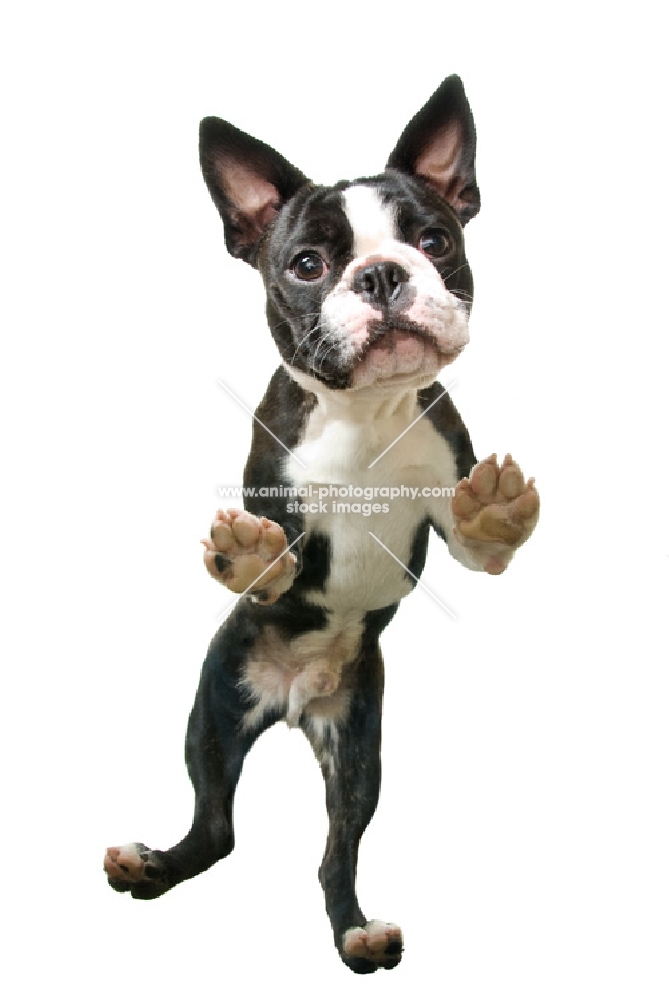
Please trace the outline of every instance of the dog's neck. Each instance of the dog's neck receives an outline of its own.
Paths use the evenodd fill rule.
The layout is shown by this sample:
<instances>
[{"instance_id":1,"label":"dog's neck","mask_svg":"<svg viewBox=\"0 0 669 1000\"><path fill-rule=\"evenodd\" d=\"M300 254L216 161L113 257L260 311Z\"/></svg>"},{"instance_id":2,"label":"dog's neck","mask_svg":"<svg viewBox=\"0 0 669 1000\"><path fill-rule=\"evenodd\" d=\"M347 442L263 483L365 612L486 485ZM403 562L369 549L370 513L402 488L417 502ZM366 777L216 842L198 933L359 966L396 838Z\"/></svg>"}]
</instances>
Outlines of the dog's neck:
<instances>
[{"instance_id":1,"label":"dog's neck","mask_svg":"<svg viewBox=\"0 0 669 1000\"><path fill-rule=\"evenodd\" d=\"M366 386L356 389L341 390L329 388L315 378L286 365L286 369L295 382L316 397L318 408L327 419L359 423L369 423L394 417L409 416L414 412L418 391L433 383L435 377L408 378L391 385Z\"/></svg>"}]
</instances>

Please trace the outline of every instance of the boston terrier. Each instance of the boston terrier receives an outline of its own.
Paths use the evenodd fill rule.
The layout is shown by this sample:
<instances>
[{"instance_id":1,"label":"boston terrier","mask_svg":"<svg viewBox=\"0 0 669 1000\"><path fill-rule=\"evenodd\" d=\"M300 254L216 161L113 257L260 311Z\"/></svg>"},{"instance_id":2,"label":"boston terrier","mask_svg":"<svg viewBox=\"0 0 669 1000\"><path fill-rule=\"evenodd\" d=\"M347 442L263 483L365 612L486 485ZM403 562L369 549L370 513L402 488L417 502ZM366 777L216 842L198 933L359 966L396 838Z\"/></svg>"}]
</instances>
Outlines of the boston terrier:
<instances>
[{"instance_id":1,"label":"boston terrier","mask_svg":"<svg viewBox=\"0 0 669 1000\"><path fill-rule=\"evenodd\" d=\"M139 842L107 850L104 865L111 887L141 899L154 898L226 857L233 850L233 798L245 755L262 732L281 719L305 732L325 779L329 832L319 875L337 950L344 963L357 974L393 968L401 961L403 942L400 926L363 916L355 891L358 844L379 797L383 668L378 638L422 573L431 528L465 567L499 575L536 526L539 509L538 493L509 455L499 464L494 455L477 465L467 429L436 377L442 368L454 362L467 343L473 283L464 248L463 227L479 210L473 117L459 77L449 76L404 130L381 175L319 187L267 145L213 116L201 122L200 153L204 179L222 219L228 251L259 270L265 286L267 321L282 360L255 415L252 445L245 471L246 510L219 510L205 544L204 563L212 577L241 597L212 641L205 659L186 738L186 761L195 792L194 820L185 838L169 850L151 850Z\"/></svg>"}]
</instances>

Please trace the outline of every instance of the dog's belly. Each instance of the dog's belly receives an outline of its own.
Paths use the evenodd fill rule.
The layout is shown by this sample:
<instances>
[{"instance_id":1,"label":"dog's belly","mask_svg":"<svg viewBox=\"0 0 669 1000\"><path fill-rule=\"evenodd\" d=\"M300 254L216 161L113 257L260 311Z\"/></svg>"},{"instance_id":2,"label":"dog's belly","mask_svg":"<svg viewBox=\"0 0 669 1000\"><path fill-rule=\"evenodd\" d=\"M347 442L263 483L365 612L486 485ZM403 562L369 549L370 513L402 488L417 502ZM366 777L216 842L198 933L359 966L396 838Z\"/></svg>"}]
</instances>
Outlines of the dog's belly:
<instances>
[{"instance_id":1,"label":"dog's belly","mask_svg":"<svg viewBox=\"0 0 669 1000\"><path fill-rule=\"evenodd\" d=\"M392 509L395 515L379 513L368 517L358 513L331 512L305 515L305 531L328 535L330 542L330 563L325 588L303 593L306 600L325 608L327 617L325 626L305 633L290 640L283 639L271 628L266 629L256 642L244 672L244 685L256 702L244 724L252 729L266 713L278 710L286 715L290 724L296 724L305 708L311 719L334 723L346 716L349 695L345 678L346 668L358 657L366 613L397 603L411 591L414 581L404 568L411 560L411 543L416 530L408 530L409 520L426 514L422 505L405 501Z\"/></svg>"},{"instance_id":2,"label":"dog's belly","mask_svg":"<svg viewBox=\"0 0 669 1000\"><path fill-rule=\"evenodd\" d=\"M306 600L325 608L327 617L324 628L311 630L290 640L283 639L269 627L258 639L244 671L243 684L254 700L254 707L245 715L244 726L253 729L268 712L280 711L291 725L296 725L304 711L313 724L332 726L346 717L351 692L346 677L346 670L358 657L366 613L397 603L411 591L414 581L404 567L411 561L411 543L425 510L422 504L405 501L392 508L393 513L370 515L337 512L305 515L305 530L329 535L331 557L325 588L303 593Z\"/></svg>"},{"instance_id":3,"label":"dog's belly","mask_svg":"<svg viewBox=\"0 0 669 1000\"><path fill-rule=\"evenodd\" d=\"M346 715L350 697L348 684L342 682L347 666L353 663L358 656L363 629L364 613L350 611L343 613L329 612L326 628L313 630L291 639L285 639L271 626L264 629L255 641L252 653L244 669L242 684L254 700L254 704L244 718L244 727L253 729L268 712L278 711L287 716L288 724L295 725L307 705L310 717L334 724Z\"/></svg>"}]
</instances>

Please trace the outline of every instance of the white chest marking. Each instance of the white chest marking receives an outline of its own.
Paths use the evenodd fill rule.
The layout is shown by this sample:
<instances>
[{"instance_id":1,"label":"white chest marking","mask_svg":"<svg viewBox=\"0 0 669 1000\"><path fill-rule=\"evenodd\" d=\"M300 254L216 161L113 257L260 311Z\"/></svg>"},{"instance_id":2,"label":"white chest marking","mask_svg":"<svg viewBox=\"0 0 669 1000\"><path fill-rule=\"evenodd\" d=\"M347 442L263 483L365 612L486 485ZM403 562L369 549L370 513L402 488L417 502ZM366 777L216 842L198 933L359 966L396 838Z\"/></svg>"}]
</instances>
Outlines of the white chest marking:
<instances>
[{"instance_id":1,"label":"white chest marking","mask_svg":"<svg viewBox=\"0 0 669 1000\"><path fill-rule=\"evenodd\" d=\"M356 610L362 613L391 605L408 594L414 585L401 566L369 535L372 531L405 567L409 562L416 529L428 517L447 527L450 521L450 497L423 496L423 491L455 487L457 481L456 460L445 440L434 429L427 418L420 419L370 470L369 466L421 413L414 391L405 391L378 401L371 407L369 402L321 398L311 414L302 443L294 451L305 467L288 457L286 466L287 480L299 487L312 487L312 497L304 499L310 509L303 512L305 530L325 534L331 541L331 564L325 592L308 596L339 613ZM389 491L403 488L405 495L389 496Z\"/></svg>"}]
</instances>

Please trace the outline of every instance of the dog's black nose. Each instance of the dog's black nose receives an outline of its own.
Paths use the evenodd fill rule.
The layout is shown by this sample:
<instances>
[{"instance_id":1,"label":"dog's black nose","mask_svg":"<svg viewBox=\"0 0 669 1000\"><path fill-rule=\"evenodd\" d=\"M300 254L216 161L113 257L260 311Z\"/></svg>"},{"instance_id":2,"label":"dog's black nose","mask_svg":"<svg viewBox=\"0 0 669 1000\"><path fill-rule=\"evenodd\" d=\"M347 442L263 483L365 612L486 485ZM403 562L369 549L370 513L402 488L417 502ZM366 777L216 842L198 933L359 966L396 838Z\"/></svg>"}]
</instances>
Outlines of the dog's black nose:
<instances>
[{"instance_id":1,"label":"dog's black nose","mask_svg":"<svg viewBox=\"0 0 669 1000\"><path fill-rule=\"evenodd\" d=\"M354 278L352 287L354 291L370 304L385 307L395 303L409 282L409 274L401 265L392 261L379 261L358 271Z\"/></svg>"}]
</instances>

